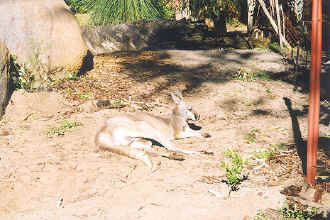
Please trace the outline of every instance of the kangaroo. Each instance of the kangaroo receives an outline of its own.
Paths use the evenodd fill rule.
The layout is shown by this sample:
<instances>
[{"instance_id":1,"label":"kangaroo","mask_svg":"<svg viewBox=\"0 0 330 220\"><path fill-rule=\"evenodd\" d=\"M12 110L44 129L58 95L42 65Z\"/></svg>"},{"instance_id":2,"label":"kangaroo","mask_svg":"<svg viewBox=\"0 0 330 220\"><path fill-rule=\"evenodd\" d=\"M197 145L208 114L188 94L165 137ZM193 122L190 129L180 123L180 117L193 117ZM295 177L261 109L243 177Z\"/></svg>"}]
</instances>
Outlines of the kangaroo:
<instances>
[{"instance_id":1,"label":"kangaroo","mask_svg":"<svg viewBox=\"0 0 330 220\"><path fill-rule=\"evenodd\" d=\"M191 106L186 104L183 100L182 93L178 91L171 93L172 98L175 103L175 107L169 117L163 117L155 116L151 114L142 112L136 113L125 113L114 116L107 120L104 125L96 135L95 139L95 143L98 148L143 161L146 165L152 169L153 165L149 154L154 153L152 149L152 140L156 141L169 150L189 154L197 154L200 152L181 149L175 146L173 142L174 139L184 138L197 136L198 137L202 137L203 135L200 131L192 130L187 123L188 120L199 120L199 115L194 111L193 111Z\"/></svg>"}]
</instances>

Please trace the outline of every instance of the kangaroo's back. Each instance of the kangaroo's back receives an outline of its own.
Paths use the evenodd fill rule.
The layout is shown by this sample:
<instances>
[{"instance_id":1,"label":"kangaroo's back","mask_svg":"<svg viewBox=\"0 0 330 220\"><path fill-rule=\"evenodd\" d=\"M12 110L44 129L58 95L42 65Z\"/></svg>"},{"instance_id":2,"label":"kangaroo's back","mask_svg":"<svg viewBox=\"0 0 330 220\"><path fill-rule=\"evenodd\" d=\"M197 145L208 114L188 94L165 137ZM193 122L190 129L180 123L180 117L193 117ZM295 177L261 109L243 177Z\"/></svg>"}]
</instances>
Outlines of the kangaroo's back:
<instances>
[{"instance_id":1,"label":"kangaroo's back","mask_svg":"<svg viewBox=\"0 0 330 220\"><path fill-rule=\"evenodd\" d=\"M167 118L153 115L148 113L142 112L136 113L125 113L117 115L107 120L106 125L112 128L113 132L116 132L116 130L125 130L127 134L133 137L139 137L143 138L154 139L158 141L162 138L174 139L174 129L171 125L171 118Z\"/></svg>"}]
</instances>

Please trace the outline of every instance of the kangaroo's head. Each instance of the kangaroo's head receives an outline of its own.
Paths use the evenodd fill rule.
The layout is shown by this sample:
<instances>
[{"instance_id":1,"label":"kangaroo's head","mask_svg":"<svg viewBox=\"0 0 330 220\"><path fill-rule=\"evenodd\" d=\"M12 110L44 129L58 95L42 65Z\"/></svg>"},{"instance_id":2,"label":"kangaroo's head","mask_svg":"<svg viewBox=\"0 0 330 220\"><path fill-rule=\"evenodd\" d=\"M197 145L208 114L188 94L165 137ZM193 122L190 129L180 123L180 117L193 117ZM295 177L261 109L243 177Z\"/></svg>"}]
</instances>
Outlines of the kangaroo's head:
<instances>
[{"instance_id":1,"label":"kangaroo's head","mask_svg":"<svg viewBox=\"0 0 330 220\"><path fill-rule=\"evenodd\" d=\"M191 106L185 103L183 99L182 94L179 90L176 91L172 93L171 92L171 96L176 105L176 106L173 110L173 114L176 116L184 118L186 120L191 120L195 121L199 119L199 114L195 111L193 110Z\"/></svg>"}]
</instances>

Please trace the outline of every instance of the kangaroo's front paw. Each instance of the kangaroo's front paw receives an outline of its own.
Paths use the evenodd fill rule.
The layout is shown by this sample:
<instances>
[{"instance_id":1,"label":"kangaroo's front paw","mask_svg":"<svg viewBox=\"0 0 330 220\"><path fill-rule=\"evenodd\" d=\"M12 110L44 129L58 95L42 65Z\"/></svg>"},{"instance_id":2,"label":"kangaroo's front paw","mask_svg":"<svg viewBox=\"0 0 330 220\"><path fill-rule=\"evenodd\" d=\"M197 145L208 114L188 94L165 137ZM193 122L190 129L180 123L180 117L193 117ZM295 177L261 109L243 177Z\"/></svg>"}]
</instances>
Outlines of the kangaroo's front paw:
<instances>
[{"instance_id":1,"label":"kangaroo's front paw","mask_svg":"<svg viewBox=\"0 0 330 220\"><path fill-rule=\"evenodd\" d=\"M202 133L201 136L205 138L208 138L212 136L208 133Z\"/></svg>"}]
</instances>

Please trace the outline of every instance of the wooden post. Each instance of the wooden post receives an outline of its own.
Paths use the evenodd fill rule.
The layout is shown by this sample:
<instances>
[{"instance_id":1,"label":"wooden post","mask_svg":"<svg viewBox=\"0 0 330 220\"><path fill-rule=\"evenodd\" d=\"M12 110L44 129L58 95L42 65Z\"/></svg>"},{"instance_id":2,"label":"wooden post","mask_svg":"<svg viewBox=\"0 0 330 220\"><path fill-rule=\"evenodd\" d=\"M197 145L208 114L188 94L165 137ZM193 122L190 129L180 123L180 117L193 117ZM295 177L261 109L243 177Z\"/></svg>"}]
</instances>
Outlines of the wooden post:
<instances>
[{"instance_id":1,"label":"wooden post","mask_svg":"<svg viewBox=\"0 0 330 220\"><path fill-rule=\"evenodd\" d=\"M308 123L308 130L307 153L307 173L306 178L308 183L315 185L315 181L317 160L318 141L319 133L319 124L320 102L320 76L321 64L322 42L322 0L313 0L312 11L312 33L311 56L311 61L310 84L309 102Z\"/></svg>"}]
</instances>

